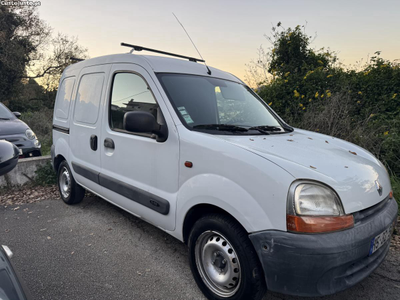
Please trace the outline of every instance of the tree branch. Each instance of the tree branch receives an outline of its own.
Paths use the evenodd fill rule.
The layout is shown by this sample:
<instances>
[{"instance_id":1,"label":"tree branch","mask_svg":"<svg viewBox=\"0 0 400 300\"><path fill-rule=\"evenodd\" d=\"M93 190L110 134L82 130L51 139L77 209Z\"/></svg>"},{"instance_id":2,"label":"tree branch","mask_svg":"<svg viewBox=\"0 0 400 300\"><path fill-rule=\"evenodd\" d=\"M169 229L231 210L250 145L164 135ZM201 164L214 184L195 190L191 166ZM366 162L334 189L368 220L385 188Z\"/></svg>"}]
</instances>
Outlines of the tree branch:
<instances>
[{"instance_id":1,"label":"tree branch","mask_svg":"<svg viewBox=\"0 0 400 300\"><path fill-rule=\"evenodd\" d=\"M35 76L23 76L19 78L28 79L32 79L44 77L50 70L59 68L63 66L64 65L60 65L56 66L51 66L49 67L40 74L39 74Z\"/></svg>"}]
</instances>

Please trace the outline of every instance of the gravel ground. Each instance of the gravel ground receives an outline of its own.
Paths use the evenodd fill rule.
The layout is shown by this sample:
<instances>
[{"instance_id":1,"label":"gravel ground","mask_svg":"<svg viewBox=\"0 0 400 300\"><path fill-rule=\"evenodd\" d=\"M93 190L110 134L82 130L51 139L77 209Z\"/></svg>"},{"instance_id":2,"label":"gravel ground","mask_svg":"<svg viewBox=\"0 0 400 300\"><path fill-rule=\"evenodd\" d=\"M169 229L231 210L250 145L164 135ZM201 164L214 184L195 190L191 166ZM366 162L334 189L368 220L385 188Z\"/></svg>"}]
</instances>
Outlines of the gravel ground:
<instances>
[{"instance_id":1,"label":"gravel ground","mask_svg":"<svg viewBox=\"0 0 400 300\"><path fill-rule=\"evenodd\" d=\"M7 244L14 251L13 264L28 287L34 299L47 299L51 300L74 299L204 299L192 278L187 259L187 250L186 246L155 227L146 223L97 197L87 197L80 205L67 206L60 200L46 200L0 206L0 244ZM322 299L399 299L400 287L400 256L399 237L393 240L389 254L384 263L364 281L345 291ZM269 292L264 299L297 299L297 298Z\"/></svg>"}]
</instances>

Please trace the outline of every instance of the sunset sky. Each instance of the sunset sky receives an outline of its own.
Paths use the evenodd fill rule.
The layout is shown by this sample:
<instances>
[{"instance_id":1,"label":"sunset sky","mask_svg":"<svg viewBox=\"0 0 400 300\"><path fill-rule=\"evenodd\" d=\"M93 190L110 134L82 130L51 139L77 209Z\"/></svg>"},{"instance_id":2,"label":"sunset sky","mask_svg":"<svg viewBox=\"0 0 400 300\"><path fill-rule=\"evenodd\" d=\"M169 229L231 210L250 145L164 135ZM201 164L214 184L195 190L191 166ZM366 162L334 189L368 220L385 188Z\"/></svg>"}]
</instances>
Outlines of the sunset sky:
<instances>
[{"instance_id":1,"label":"sunset sky","mask_svg":"<svg viewBox=\"0 0 400 300\"><path fill-rule=\"evenodd\" d=\"M271 27L280 21L285 28L307 23L307 33L311 35L318 34L313 44L315 48L327 47L337 52L340 59L346 65L354 64L361 59L365 59L376 51L382 51L382 57L392 60L400 58L400 1L358 1L354 0L316 1L287 1L281 0L269 1L239 1L233 0L229 1L207 0L198 1L132 0L128 1L80 0L42 0L39 9L40 16L53 28L55 33L61 32L70 36L77 36L80 44L88 49L90 57L126 52L130 50L119 45L124 42L181 54L199 57L185 33L172 14L173 11L183 24L209 65L232 73L245 80L246 64L257 56L257 48L262 44L266 49L270 46L269 42L264 38L264 34L269 34Z\"/></svg>"}]
</instances>

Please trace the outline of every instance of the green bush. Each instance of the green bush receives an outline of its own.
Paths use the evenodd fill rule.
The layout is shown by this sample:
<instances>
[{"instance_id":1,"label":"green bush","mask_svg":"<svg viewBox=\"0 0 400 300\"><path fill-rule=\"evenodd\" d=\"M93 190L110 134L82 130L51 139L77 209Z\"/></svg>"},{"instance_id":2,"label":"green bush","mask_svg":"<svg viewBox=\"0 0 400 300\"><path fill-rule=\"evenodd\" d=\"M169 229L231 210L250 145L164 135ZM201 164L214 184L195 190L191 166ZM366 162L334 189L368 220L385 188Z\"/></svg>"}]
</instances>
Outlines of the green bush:
<instances>
[{"instance_id":1,"label":"green bush","mask_svg":"<svg viewBox=\"0 0 400 300\"><path fill-rule=\"evenodd\" d=\"M36 134L42 146L41 150L43 155L49 155L52 143L52 127L53 109L44 108L38 111L29 111L21 114L21 118Z\"/></svg>"},{"instance_id":2,"label":"green bush","mask_svg":"<svg viewBox=\"0 0 400 300\"><path fill-rule=\"evenodd\" d=\"M40 166L36 171L36 176L34 182L35 185L39 185L43 186L52 185L56 184L57 181L56 174L50 162L49 162L44 165Z\"/></svg>"},{"instance_id":3,"label":"green bush","mask_svg":"<svg viewBox=\"0 0 400 300\"><path fill-rule=\"evenodd\" d=\"M400 207L400 178L393 176L392 175L391 182L392 184L393 194L397 201ZM400 211L399 209L399 213L400 215Z\"/></svg>"}]
</instances>

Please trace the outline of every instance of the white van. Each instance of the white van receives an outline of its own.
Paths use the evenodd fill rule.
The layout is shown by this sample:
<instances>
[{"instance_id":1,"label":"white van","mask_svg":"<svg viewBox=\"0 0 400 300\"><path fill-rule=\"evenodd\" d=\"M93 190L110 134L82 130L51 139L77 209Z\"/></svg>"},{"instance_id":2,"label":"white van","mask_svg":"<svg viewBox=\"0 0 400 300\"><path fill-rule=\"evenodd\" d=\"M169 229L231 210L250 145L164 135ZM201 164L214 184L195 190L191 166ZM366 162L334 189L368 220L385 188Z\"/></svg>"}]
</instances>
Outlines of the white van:
<instances>
[{"instance_id":1,"label":"white van","mask_svg":"<svg viewBox=\"0 0 400 300\"><path fill-rule=\"evenodd\" d=\"M198 285L208 299L261 299L266 290L301 296L318 296L331 294L352 286L366 277L381 264L389 250L390 238L396 220L398 207L392 193L388 173L380 161L367 151L355 145L333 137L294 128L288 125L251 89L235 76L217 69L204 66L199 59L182 56L178 58L129 54L99 57L76 63L65 69L61 79L54 110L52 158L62 199L68 204L79 203L87 190L158 227L188 245L191 269ZM133 45L134 50L153 50Z\"/></svg>"}]
</instances>

